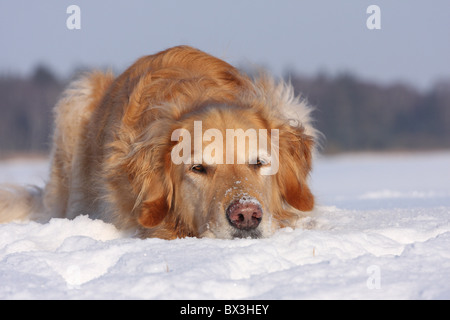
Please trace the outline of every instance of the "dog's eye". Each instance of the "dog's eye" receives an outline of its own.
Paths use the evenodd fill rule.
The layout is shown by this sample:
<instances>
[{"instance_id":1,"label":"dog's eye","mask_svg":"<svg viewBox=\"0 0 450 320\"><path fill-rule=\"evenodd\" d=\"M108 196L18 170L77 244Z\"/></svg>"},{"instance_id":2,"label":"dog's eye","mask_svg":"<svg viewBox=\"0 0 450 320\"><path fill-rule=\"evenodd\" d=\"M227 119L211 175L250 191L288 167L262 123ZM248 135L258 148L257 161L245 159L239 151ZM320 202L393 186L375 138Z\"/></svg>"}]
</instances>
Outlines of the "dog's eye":
<instances>
[{"instance_id":1,"label":"dog's eye","mask_svg":"<svg viewBox=\"0 0 450 320\"><path fill-rule=\"evenodd\" d=\"M254 168L258 168L263 166L267 164L265 160L261 159L258 158L256 161L256 163L250 165L253 166Z\"/></svg>"},{"instance_id":2,"label":"dog's eye","mask_svg":"<svg viewBox=\"0 0 450 320\"><path fill-rule=\"evenodd\" d=\"M258 166L262 166L266 164L266 161L258 158L256 164Z\"/></svg>"},{"instance_id":3,"label":"dog's eye","mask_svg":"<svg viewBox=\"0 0 450 320\"><path fill-rule=\"evenodd\" d=\"M206 169L203 165L199 164L196 164L191 167L191 169L192 171L198 173L206 173Z\"/></svg>"}]
</instances>

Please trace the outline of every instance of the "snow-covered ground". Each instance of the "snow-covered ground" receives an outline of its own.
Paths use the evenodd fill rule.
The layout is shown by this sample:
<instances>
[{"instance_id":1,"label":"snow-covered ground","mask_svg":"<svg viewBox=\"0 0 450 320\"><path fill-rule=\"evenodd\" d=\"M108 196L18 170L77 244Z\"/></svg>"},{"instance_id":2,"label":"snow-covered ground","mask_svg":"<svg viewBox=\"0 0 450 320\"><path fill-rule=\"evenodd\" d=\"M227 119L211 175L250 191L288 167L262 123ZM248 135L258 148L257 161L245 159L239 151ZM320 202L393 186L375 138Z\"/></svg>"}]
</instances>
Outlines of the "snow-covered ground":
<instances>
[{"instance_id":1,"label":"snow-covered ground","mask_svg":"<svg viewBox=\"0 0 450 320\"><path fill-rule=\"evenodd\" d=\"M251 239L221 240L188 238L169 241L154 239L141 240L127 237L110 225L84 217L73 220L53 219L47 225L31 222L0 225L0 299L262 299L306 299L310 298L365 299L450 299L450 151L414 154L360 154L317 158L311 182L319 204L312 220L317 224L312 230L282 229L269 239ZM30 183L44 185L48 165L45 161L23 160L0 163L0 182Z\"/></svg>"}]
</instances>

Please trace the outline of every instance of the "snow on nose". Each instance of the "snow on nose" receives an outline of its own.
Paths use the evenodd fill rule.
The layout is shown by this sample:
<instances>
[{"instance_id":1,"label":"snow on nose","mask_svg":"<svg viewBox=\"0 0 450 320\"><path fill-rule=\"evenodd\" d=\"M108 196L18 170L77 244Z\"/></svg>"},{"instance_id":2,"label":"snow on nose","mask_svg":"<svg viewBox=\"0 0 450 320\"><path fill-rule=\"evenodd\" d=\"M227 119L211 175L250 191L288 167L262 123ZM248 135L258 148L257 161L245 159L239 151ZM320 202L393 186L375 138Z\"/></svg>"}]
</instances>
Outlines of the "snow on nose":
<instances>
[{"instance_id":1,"label":"snow on nose","mask_svg":"<svg viewBox=\"0 0 450 320\"><path fill-rule=\"evenodd\" d=\"M232 202L227 208L226 213L228 219L231 225L238 229L245 230L249 230L257 228L261 221L263 213L260 205L256 201L239 199Z\"/></svg>"}]
</instances>

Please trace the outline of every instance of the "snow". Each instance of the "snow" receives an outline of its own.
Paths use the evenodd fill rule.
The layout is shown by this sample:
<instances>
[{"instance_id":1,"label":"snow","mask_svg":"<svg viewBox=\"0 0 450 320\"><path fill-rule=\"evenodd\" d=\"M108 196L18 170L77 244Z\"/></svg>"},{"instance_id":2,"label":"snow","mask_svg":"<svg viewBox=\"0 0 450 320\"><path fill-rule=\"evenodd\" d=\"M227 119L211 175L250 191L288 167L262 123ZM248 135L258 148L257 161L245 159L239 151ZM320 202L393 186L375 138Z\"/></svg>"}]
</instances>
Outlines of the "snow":
<instances>
[{"instance_id":1,"label":"snow","mask_svg":"<svg viewBox=\"0 0 450 320\"><path fill-rule=\"evenodd\" d=\"M310 229L284 229L267 239L245 239L225 240L188 238L169 241L158 239L136 239L120 232L111 225L82 215L74 220L52 219L47 225L31 222L0 224L0 299L316 299L450 299L450 152L429 153L369 154L351 154L317 158L312 176L312 189L317 197L318 205L314 216L305 223L314 227ZM0 183L7 182L43 184L48 170L46 161L22 160L0 162Z\"/></svg>"}]
</instances>

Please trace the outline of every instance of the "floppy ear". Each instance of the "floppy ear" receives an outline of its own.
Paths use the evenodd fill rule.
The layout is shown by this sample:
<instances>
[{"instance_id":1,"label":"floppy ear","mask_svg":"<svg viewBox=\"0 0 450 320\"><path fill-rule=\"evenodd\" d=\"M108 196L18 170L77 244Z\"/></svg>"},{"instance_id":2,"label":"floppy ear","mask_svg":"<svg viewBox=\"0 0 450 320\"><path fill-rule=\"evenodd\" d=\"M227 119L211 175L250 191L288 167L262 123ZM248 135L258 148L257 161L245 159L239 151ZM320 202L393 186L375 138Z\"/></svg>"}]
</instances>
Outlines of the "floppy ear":
<instances>
[{"instance_id":1,"label":"floppy ear","mask_svg":"<svg viewBox=\"0 0 450 320\"><path fill-rule=\"evenodd\" d=\"M119 164L111 168L111 180L113 181L118 194L115 198L123 199L122 211L130 211L133 222L137 222L144 227L149 228L157 226L162 222L169 211L173 192L172 181L170 175L171 168L170 151L169 145L165 134L160 134L161 137L155 136L154 130L159 133L165 133L162 125L167 126L166 122L160 126L154 126L141 136L139 140L133 141L130 137L129 141L119 143L117 142L111 145L118 151L121 146L123 151L116 157L115 161L111 161ZM121 172L124 174L117 174Z\"/></svg>"},{"instance_id":2,"label":"floppy ear","mask_svg":"<svg viewBox=\"0 0 450 320\"><path fill-rule=\"evenodd\" d=\"M143 226L147 228L151 228L156 226L160 224L163 220L168 212L169 208L167 201L167 196L164 195L152 201L147 201L143 203L138 219L138 222Z\"/></svg>"},{"instance_id":3,"label":"floppy ear","mask_svg":"<svg viewBox=\"0 0 450 320\"><path fill-rule=\"evenodd\" d=\"M169 211L173 192L172 184L170 180L170 153L160 158L163 164L159 169L151 178L147 178L147 185L144 190L150 194L151 198L143 201L140 210L138 217L138 222L143 226L147 228L151 228L160 224L164 219Z\"/></svg>"},{"instance_id":4,"label":"floppy ear","mask_svg":"<svg viewBox=\"0 0 450 320\"><path fill-rule=\"evenodd\" d=\"M301 211L311 211L314 206L314 198L307 184L307 178L311 168L313 142L313 138L305 134L303 128L294 128L290 127L280 130L280 157L279 170L277 176L278 183L282 196L289 205Z\"/></svg>"},{"instance_id":5,"label":"floppy ear","mask_svg":"<svg viewBox=\"0 0 450 320\"><path fill-rule=\"evenodd\" d=\"M311 192L309 188L306 184L299 181L294 175L294 173L291 173L285 178L284 183L284 187L282 190L282 194L287 203L293 207L301 211L311 211L314 206L314 197Z\"/></svg>"}]
</instances>

